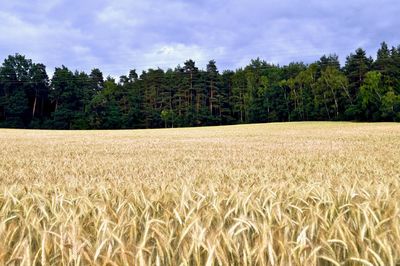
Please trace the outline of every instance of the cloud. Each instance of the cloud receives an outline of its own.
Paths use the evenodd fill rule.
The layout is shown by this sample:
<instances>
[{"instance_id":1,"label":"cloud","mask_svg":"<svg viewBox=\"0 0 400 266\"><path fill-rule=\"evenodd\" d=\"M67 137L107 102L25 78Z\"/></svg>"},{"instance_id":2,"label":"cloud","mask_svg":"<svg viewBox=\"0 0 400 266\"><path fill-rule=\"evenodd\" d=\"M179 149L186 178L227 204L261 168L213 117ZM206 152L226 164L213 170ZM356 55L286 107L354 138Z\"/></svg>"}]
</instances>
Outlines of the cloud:
<instances>
[{"instance_id":1,"label":"cloud","mask_svg":"<svg viewBox=\"0 0 400 266\"><path fill-rule=\"evenodd\" d=\"M140 21L129 15L121 9L118 8L113 6L107 6L106 8L102 10L98 13L97 18L100 23L105 24L108 26L112 26L116 28L127 27L138 25L140 24Z\"/></svg>"},{"instance_id":2,"label":"cloud","mask_svg":"<svg viewBox=\"0 0 400 266\"><path fill-rule=\"evenodd\" d=\"M54 67L69 63L73 65L77 68L84 66L80 60L79 56L89 53L90 48L84 48L83 43L88 42L89 38L78 29L73 27L67 23L58 22L56 23L36 23L30 22L16 15L0 12L0 19L2 22L0 25L0 48L4 57L10 54L21 53L37 62L45 62L51 72ZM92 57L88 64L92 64L94 61Z\"/></svg>"},{"instance_id":3,"label":"cloud","mask_svg":"<svg viewBox=\"0 0 400 266\"><path fill-rule=\"evenodd\" d=\"M162 45L157 45L148 51L143 55L143 61L151 63L156 67L165 68L169 67L172 65L177 65L190 58L194 60L199 63L204 63L208 56L205 51L196 45L192 45L188 46L183 44L173 44L171 45L167 44Z\"/></svg>"},{"instance_id":4,"label":"cloud","mask_svg":"<svg viewBox=\"0 0 400 266\"><path fill-rule=\"evenodd\" d=\"M380 42L385 40L394 45L399 45L400 41L397 31L400 25L397 15L400 11L400 6L396 0L383 0L379 2L370 0L327 1L277 0L234 0L230 1L202 0L187 1L183 0L164 1L160 0L90 0L86 1L68 0L23 0L3 2L0 14L0 49L2 58L16 52L24 54L53 68L62 64L74 69L89 71L95 66L103 70L105 75L119 76L134 68L140 71L151 67L172 68L190 58L195 60L198 66L204 68L209 59L215 59L220 69L235 68L243 66L253 58L259 57L273 63L286 64L292 61L313 62L325 53L338 53L343 63L347 54L362 46L373 56Z\"/></svg>"}]
</instances>

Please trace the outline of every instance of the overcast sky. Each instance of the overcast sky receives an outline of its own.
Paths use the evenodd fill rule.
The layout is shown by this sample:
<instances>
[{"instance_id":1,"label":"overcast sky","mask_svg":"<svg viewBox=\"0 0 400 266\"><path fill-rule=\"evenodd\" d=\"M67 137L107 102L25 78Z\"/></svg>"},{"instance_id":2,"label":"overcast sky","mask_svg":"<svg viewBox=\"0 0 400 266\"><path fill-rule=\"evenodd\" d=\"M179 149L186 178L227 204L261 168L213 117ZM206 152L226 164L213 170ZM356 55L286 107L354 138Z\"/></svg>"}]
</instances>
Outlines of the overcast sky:
<instances>
[{"instance_id":1,"label":"overcast sky","mask_svg":"<svg viewBox=\"0 0 400 266\"><path fill-rule=\"evenodd\" d=\"M88 71L97 66L107 75L119 76L134 68L140 71L151 67L172 68L190 58L194 59L199 67L204 68L209 59L215 59L220 70L231 69L246 65L251 58L259 57L273 63L286 64L292 61L303 61L307 63L314 61L324 54L337 53L342 62L349 53L360 47L364 47L373 58L379 45L383 40L394 46L400 45L400 3L396 0L331 0L327 1L321 0L203 0L186 1L180 0L0 0L0 61L10 54L21 53L37 62L46 64L50 73L57 66L65 65L70 68Z\"/></svg>"}]
</instances>

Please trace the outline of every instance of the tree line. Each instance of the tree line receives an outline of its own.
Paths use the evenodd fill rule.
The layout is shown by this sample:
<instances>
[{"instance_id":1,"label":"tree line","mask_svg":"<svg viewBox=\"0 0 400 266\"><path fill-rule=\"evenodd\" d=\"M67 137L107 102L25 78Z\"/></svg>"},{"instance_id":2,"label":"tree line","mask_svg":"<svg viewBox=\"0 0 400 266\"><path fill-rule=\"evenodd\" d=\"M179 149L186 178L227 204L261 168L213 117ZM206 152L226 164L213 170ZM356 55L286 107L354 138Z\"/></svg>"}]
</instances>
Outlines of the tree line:
<instances>
[{"instance_id":1,"label":"tree line","mask_svg":"<svg viewBox=\"0 0 400 266\"><path fill-rule=\"evenodd\" d=\"M367 56L365 50L360 48L346 57L345 66L341 66L337 55L324 55L316 62L309 64L295 62L284 66L274 65L259 59L251 60L250 64L234 71L228 70L219 73L215 61L210 61L204 70L198 68L193 60L189 60L174 69L149 69L139 74L134 69L117 80L109 76L105 78L100 70L96 68L89 73L73 71L64 66L55 69L53 76L49 78L45 65L33 62L22 55L18 54L6 58L0 68L0 127L21 128L70 129L95 129L150 128L196 126L285 121L334 120L365 121L400 121L400 46L389 48L386 43L382 43L375 60Z\"/></svg>"}]
</instances>

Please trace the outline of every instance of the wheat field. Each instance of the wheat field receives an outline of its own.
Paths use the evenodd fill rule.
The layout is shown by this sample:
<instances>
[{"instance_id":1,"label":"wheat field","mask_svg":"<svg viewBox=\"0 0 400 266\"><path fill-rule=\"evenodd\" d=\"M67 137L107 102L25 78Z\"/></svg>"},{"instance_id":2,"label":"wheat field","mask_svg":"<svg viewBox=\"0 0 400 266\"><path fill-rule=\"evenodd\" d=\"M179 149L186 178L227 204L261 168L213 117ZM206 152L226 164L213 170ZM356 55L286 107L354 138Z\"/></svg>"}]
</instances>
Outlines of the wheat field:
<instances>
[{"instance_id":1,"label":"wheat field","mask_svg":"<svg viewBox=\"0 0 400 266\"><path fill-rule=\"evenodd\" d=\"M286 123L174 129L105 131L42 131L1 129L0 134L0 265L400 265L400 124L386 123L372 124L354 123L312 122L306 123Z\"/></svg>"}]
</instances>

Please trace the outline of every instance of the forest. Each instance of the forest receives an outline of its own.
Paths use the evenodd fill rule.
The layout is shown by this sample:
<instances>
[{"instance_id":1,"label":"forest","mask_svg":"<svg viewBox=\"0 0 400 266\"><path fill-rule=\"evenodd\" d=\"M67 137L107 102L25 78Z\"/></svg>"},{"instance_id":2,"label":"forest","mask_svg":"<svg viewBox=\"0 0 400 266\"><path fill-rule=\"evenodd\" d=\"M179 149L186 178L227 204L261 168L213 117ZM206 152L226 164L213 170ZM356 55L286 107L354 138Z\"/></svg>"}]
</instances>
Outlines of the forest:
<instances>
[{"instance_id":1,"label":"forest","mask_svg":"<svg viewBox=\"0 0 400 266\"><path fill-rule=\"evenodd\" d=\"M178 127L292 121L400 121L400 47L389 47L384 41L377 52L376 59L366 55L366 51L360 48L346 57L344 66L341 66L338 56L334 54L324 55L316 62L309 64L297 62L282 66L268 63L258 58L242 68L220 72L214 60L209 61L205 69L199 69L193 60L188 60L174 69L149 69L138 74L134 68L118 79L109 76L104 78L100 69L95 68L89 73L70 70L65 66L57 67L50 79L44 64L36 63L20 54L11 55L6 58L0 67L0 127L15 128L74 129L116 129Z\"/></svg>"}]
</instances>

